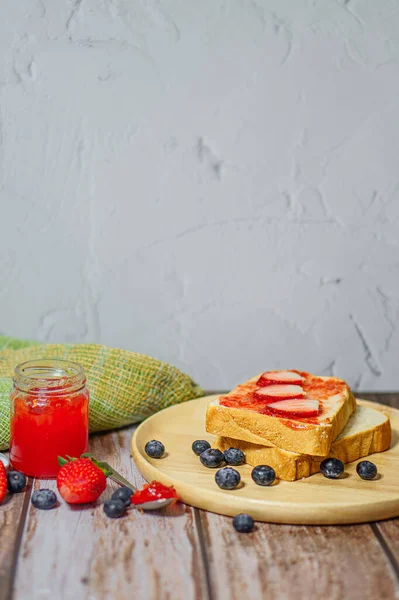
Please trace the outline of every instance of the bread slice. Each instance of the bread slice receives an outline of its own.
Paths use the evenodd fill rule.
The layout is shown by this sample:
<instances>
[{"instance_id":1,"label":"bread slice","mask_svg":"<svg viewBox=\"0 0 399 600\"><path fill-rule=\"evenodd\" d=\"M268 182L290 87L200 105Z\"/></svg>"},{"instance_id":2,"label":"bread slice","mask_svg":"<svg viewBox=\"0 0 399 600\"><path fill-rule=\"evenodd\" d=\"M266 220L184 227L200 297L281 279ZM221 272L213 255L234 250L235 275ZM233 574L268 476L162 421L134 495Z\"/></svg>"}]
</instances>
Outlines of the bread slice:
<instances>
[{"instance_id":1,"label":"bread slice","mask_svg":"<svg viewBox=\"0 0 399 600\"><path fill-rule=\"evenodd\" d=\"M346 426L331 447L329 456L337 458L346 463L354 461L374 453L386 450L390 447L391 439L391 429L389 419L384 413L364 405L360 401L356 410L350 418ZM239 448L245 452L247 463L253 466L264 464L273 467L278 478L287 481L293 481L303 478L320 471L320 463L326 457L319 457L294 453L274 447L267 447L225 437L217 437L213 446L223 451L231 447Z\"/></svg>"},{"instance_id":2,"label":"bread slice","mask_svg":"<svg viewBox=\"0 0 399 600\"><path fill-rule=\"evenodd\" d=\"M238 386L228 394L210 402L207 409L206 420L206 430L213 434L264 446L275 446L289 451L318 456L327 456L332 443L344 428L349 418L356 408L356 402L350 389L343 380L330 377L319 377L301 372L300 376L304 377L303 389L305 393L305 399L316 399L320 402L321 410L320 414L313 418L287 418L270 414L265 404L253 399L253 394L258 388L257 383L259 376L253 378L243 384Z\"/></svg>"}]
</instances>

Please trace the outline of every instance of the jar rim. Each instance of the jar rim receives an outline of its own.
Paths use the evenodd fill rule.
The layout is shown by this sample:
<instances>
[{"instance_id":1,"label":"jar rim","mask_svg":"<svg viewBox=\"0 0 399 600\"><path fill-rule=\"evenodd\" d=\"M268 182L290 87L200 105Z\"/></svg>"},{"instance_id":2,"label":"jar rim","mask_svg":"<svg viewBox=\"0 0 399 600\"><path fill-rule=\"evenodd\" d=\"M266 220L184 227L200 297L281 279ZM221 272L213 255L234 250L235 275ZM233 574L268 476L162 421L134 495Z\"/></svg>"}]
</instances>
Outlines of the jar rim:
<instances>
[{"instance_id":1,"label":"jar rim","mask_svg":"<svg viewBox=\"0 0 399 600\"><path fill-rule=\"evenodd\" d=\"M29 391L33 389L57 390L58 392L62 389L70 391L73 389L79 389L84 386L86 379L83 367L79 364L69 360L54 358L37 359L29 360L19 364L15 368L14 383L19 389Z\"/></svg>"}]
</instances>

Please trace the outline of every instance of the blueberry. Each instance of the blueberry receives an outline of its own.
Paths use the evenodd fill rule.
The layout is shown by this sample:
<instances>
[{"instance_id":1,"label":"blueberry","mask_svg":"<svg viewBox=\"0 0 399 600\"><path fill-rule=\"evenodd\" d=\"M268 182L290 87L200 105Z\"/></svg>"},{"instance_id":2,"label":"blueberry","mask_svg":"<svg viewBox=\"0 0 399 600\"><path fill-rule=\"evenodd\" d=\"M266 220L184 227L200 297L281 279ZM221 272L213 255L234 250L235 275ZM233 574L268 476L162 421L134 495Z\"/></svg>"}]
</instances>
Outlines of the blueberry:
<instances>
[{"instance_id":1,"label":"blueberry","mask_svg":"<svg viewBox=\"0 0 399 600\"><path fill-rule=\"evenodd\" d=\"M200 454L211 447L209 443L210 442L208 442L204 440L195 440L192 445L192 449L195 454L199 456Z\"/></svg>"},{"instance_id":2,"label":"blueberry","mask_svg":"<svg viewBox=\"0 0 399 600\"><path fill-rule=\"evenodd\" d=\"M236 530L243 533L248 533L252 531L254 526L254 520L250 515L243 513L236 515L233 519L233 525Z\"/></svg>"},{"instance_id":3,"label":"blueberry","mask_svg":"<svg viewBox=\"0 0 399 600\"><path fill-rule=\"evenodd\" d=\"M358 474L362 479L367 480L371 480L375 478L377 474L377 468L375 464L369 461L365 460L358 463L356 467L356 470Z\"/></svg>"},{"instance_id":4,"label":"blueberry","mask_svg":"<svg viewBox=\"0 0 399 600\"><path fill-rule=\"evenodd\" d=\"M131 497L133 493L132 489L131 489L126 486L122 487L121 487L115 491L112 495L111 500L120 500L124 503L126 507L130 505L131 503Z\"/></svg>"},{"instance_id":5,"label":"blueberry","mask_svg":"<svg viewBox=\"0 0 399 600\"><path fill-rule=\"evenodd\" d=\"M160 458L164 455L165 449L164 445L160 442L156 440L152 440L148 442L147 442L145 446L145 451L147 455L153 458Z\"/></svg>"},{"instance_id":6,"label":"blueberry","mask_svg":"<svg viewBox=\"0 0 399 600\"><path fill-rule=\"evenodd\" d=\"M31 503L38 509L48 510L54 508L58 502L56 494L52 490L46 489L40 489L33 492L31 499Z\"/></svg>"},{"instance_id":7,"label":"blueberry","mask_svg":"<svg viewBox=\"0 0 399 600\"><path fill-rule=\"evenodd\" d=\"M126 506L122 499L111 499L103 503L103 508L104 512L108 517L113 518L118 518L122 516L126 510Z\"/></svg>"},{"instance_id":8,"label":"blueberry","mask_svg":"<svg viewBox=\"0 0 399 600\"><path fill-rule=\"evenodd\" d=\"M331 479L337 479L343 474L344 470L344 465L342 461L338 459L334 458L326 458L321 462L320 466L320 470L325 477Z\"/></svg>"},{"instance_id":9,"label":"blueberry","mask_svg":"<svg viewBox=\"0 0 399 600\"><path fill-rule=\"evenodd\" d=\"M224 457L222 452L219 450L210 448L201 453L200 458L201 463L206 467L211 468L216 468L221 466L224 461Z\"/></svg>"},{"instance_id":10,"label":"blueberry","mask_svg":"<svg viewBox=\"0 0 399 600\"><path fill-rule=\"evenodd\" d=\"M26 486L26 477L21 473L17 471L9 471L7 475L8 485L8 491L14 493L21 492Z\"/></svg>"},{"instance_id":11,"label":"blueberry","mask_svg":"<svg viewBox=\"0 0 399 600\"><path fill-rule=\"evenodd\" d=\"M225 467L218 470L215 476L215 480L217 484L220 488L230 490L236 488L239 484L241 480L241 477L238 471L230 467Z\"/></svg>"},{"instance_id":12,"label":"blueberry","mask_svg":"<svg viewBox=\"0 0 399 600\"><path fill-rule=\"evenodd\" d=\"M227 464L237 466L243 464L245 460L245 455L243 451L239 449L235 448L230 448L224 452L224 459Z\"/></svg>"},{"instance_id":13,"label":"blueberry","mask_svg":"<svg viewBox=\"0 0 399 600\"><path fill-rule=\"evenodd\" d=\"M254 482L259 485L265 486L269 486L275 481L276 477L275 471L272 467L265 465L258 465L251 471L251 476Z\"/></svg>"}]
</instances>

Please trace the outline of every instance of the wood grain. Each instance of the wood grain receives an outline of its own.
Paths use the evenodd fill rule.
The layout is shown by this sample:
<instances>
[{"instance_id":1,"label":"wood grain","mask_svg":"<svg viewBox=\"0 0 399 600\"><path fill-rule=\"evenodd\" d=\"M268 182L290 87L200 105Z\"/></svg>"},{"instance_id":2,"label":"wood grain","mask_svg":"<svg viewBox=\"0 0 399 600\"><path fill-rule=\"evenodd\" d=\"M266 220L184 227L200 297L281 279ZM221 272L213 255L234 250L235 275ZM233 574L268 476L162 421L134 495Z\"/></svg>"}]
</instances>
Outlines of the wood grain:
<instances>
[{"instance_id":1,"label":"wood grain","mask_svg":"<svg viewBox=\"0 0 399 600\"><path fill-rule=\"evenodd\" d=\"M392 600L398 597L398 582L389 562L369 525L322 527L279 525L258 523L254 532L250 534L238 534L233 528L230 519L202 511L201 518L208 554L211 591L213 598L223 600L256 600L260 598L292 600L341 600L348 598Z\"/></svg>"},{"instance_id":2,"label":"wood grain","mask_svg":"<svg viewBox=\"0 0 399 600\"><path fill-rule=\"evenodd\" d=\"M394 520L389 520L381 522L376 524L376 526L380 532L385 542L386 546L391 554L392 560L395 566L398 577L399 579L399 518Z\"/></svg>"},{"instance_id":3,"label":"wood grain","mask_svg":"<svg viewBox=\"0 0 399 600\"><path fill-rule=\"evenodd\" d=\"M112 520L106 517L100 505L72 508L62 501L59 507L51 511L39 511L31 507L29 512L18 565L15 589L15 599L72 598L109 599L174 599L178 598L197 599L207 598L205 571L194 516L194 510L179 504L161 514L149 513L143 514L133 509L124 518ZM143 480L133 465L129 453L132 430L128 429L117 433L91 437L91 450L96 457L108 460L130 481L139 485ZM110 484L97 504L111 495L118 486ZM54 481L42 482L40 486L56 489ZM35 481L34 488L39 489L39 483Z\"/></svg>"},{"instance_id":4,"label":"wood grain","mask_svg":"<svg viewBox=\"0 0 399 600\"><path fill-rule=\"evenodd\" d=\"M29 478L26 493L12 494L7 494L0 508L0 600L5 600L9 598L20 542L31 491L32 482Z\"/></svg>"},{"instance_id":5,"label":"wood grain","mask_svg":"<svg viewBox=\"0 0 399 600\"><path fill-rule=\"evenodd\" d=\"M29 507L30 491L14 498L0 508L0 600L9 600L13 573L13 564L24 522L24 512L28 514L22 539L14 588L14 600L64 599L85 600L121 599L170 600L202 599L207 600L248 600L263 598L291 600L341 600L345 598L368 600L393 600L399 598L399 519L367 525L325 527L280 525L258 523L252 534L236 534L230 518L179 505L165 514L143 514L133 511L123 519L111 520L106 518L101 507L72 508L63 503L53 511L38 511ZM144 480L132 463L129 452L133 427L113 433L91 437L91 449L99 457L107 460L136 485ZM372 400L381 399L399 408L399 394L369 395ZM34 488L49 487L55 490L55 482L34 482ZM102 498L108 498L116 487L111 483Z\"/></svg>"},{"instance_id":6,"label":"wood grain","mask_svg":"<svg viewBox=\"0 0 399 600\"><path fill-rule=\"evenodd\" d=\"M242 486L232 491L220 490L214 480L215 470L204 468L191 450L191 444L196 439L208 439L212 445L214 437L205 431L205 411L211 397L205 397L165 409L148 419L138 427L132 441L132 451L137 466L148 480L156 479L168 485L174 485L182 499L189 504L209 511L232 516L240 512L248 512L257 520L278 523L301 524L352 524L384 519L399 515L399 411L391 408L383 409L390 416L393 433L393 444L387 452L373 454L370 458L378 467L380 477L374 481L364 482L356 473L356 462L348 463L345 468L345 477L335 481L327 480L321 473L293 482L280 481L268 488L257 486L251 479L252 467L248 464L236 468L241 473ZM145 443L151 439L159 439L164 443L168 453L162 460L152 459L144 452ZM366 406L377 407L373 403L365 402Z\"/></svg>"}]
</instances>

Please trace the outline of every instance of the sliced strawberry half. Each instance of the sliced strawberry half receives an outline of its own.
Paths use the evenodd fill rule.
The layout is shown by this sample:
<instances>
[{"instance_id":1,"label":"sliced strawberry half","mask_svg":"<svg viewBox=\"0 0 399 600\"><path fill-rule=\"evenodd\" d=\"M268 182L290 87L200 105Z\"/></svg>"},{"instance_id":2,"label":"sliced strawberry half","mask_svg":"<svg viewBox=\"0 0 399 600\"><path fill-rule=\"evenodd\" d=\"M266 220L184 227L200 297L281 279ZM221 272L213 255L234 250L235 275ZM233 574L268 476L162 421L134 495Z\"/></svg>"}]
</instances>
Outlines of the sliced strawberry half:
<instances>
[{"instance_id":1,"label":"sliced strawberry half","mask_svg":"<svg viewBox=\"0 0 399 600\"><path fill-rule=\"evenodd\" d=\"M297 373L293 371L269 371L262 373L258 380L256 384L262 387L277 384L288 384L299 385L305 380L302 376Z\"/></svg>"},{"instance_id":2,"label":"sliced strawberry half","mask_svg":"<svg viewBox=\"0 0 399 600\"><path fill-rule=\"evenodd\" d=\"M301 386L296 385L280 384L278 385L272 385L260 388L254 391L254 397L259 400L275 402L289 399L302 398L305 394Z\"/></svg>"},{"instance_id":3,"label":"sliced strawberry half","mask_svg":"<svg viewBox=\"0 0 399 600\"><path fill-rule=\"evenodd\" d=\"M295 417L295 418L302 417L313 417L319 415L319 402L316 400L306 399L308 400L293 399L286 400L269 404L267 408L275 414L286 418Z\"/></svg>"}]
</instances>

